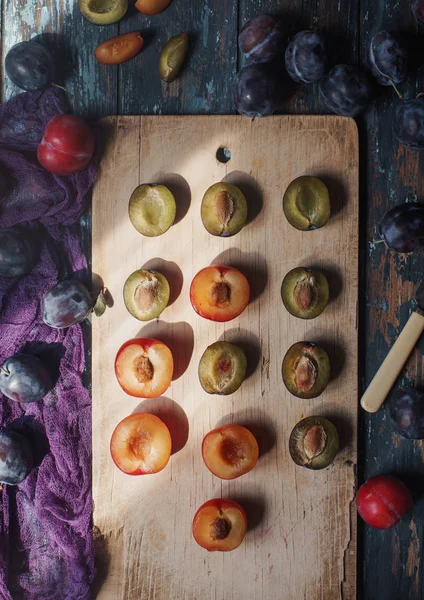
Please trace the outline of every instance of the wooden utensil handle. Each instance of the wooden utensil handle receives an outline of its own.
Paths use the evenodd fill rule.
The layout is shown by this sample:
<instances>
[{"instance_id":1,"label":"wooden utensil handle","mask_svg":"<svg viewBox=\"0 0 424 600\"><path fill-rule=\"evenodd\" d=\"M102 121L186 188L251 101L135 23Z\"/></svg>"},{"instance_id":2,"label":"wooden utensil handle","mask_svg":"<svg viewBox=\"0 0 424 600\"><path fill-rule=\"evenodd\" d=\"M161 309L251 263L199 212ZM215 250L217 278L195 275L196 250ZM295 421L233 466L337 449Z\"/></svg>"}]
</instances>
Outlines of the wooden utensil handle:
<instances>
[{"instance_id":1,"label":"wooden utensil handle","mask_svg":"<svg viewBox=\"0 0 424 600\"><path fill-rule=\"evenodd\" d=\"M410 354L424 330L424 316L414 311L379 369L361 399L361 405L364 410L372 413L377 412L384 402Z\"/></svg>"}]
</instances>

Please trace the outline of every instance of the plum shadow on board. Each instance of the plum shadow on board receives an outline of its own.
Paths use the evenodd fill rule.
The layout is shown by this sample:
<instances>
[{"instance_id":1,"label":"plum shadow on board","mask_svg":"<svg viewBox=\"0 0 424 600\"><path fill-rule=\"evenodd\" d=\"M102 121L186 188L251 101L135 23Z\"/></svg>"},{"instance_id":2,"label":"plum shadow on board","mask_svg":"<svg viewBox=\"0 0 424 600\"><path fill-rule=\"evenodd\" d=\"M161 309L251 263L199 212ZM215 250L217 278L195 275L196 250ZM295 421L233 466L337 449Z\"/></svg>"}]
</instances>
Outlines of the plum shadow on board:
<instances>
[{"instance_id":1,"label":"plum shadow on board","mask_svg":"<svg viewBox=\"0 0 424 600\"><path fill-rule=\"evenodd\" d=\"M225 331L220 337L218 341L224 341L232 343L240 347L245 352L247 360L247 365L245 381L251 376L253 375L257 368L261 357L261 347L259 338L255 334L248 330L235 328Z\"/></svg>"},{"instance_id":2,"label":"plum shadow on board","mask_svg":"<svg viewBox=\"0 0 424 600\"><path fill-rule=\"evenodd\" d=\"M255 437L258 443L259 449L259 459L272 450L276 443L276 433L272 421L265 412L259 409L247 409L228 414L219 421L215 426L215 428L230 424L236 424L246 427Z\"/></svg>"},{"instance_id":3,"label":"plum shadow on board","mask_svg":"<svg viewBox=\"0 0 424 600\"><path fill-rule=\"evenodd\" d=\"M248 280L250 288L250 299L249 304L255 301L264 291L268 280L268 272L265 258L258 252L243 252L237 248L231 248L224 251L220 254L212 261L211 265L225 265L233 267L242 272Z\"/></svg>"},{"instance_id":4,"label":"plum shadow on board","mask_svg":"<svg viewBox=\"0 0 424 600\"><path fill-rule=\"evenodd\" d=\"M156 271L164 275L168 282L170 287L170 295L167 307L171 306L177 299L180 295L183 284L183 274L179 266L174 261L167 261L158 257L157 257L150 260L142 266L143 269Z\"/></svg>"},{"instance_id":5,"label":"plum shadow on board","mask_svg":"<svg viewBox=\"0 0 424 600\"><path fill-rule=\"evenodd\" d=\"M262 191L256 181L253 177L241 171L233 171L225 176L221 181L234 185L239 188L246 198L248 209L247 217L245 226L252 222L258 216L262 209L263 205L263 196Z\"/></svg>"},{"instance_id":6,"label":"plum shadow on board","mask_svg":"<svg viewBox=\"0 0 424 600\"><path fill-rule=\"evenodd\" d=\"M323 339L316 339L312 334L309 341L311 341L325 350L329 358L330 364L330 377L329 382L332 382L338 378L342 373L344 369L346 358L346 352L343 344L336 341L335 340L331 341Z\"/></svg>"},{"instance_id":7,"label":"plum shadow on board","mask_svg":"<svg viewBox=\"0 0 424 600\"><path fill-rule=\"evenodd\" d=\"M172 379L174 381L178 379L184 374L188 367L193 353L194 343L194 333L191 325L186 322L169 323L161 320L156 320L147 324L138 332L136 337L147 337L159 340L167 345L171 351L174 361L174 371Z\"/></svg>"},{"instance_id":8,"label":"plum shadow on board","mask_svg":"<svg viewBox=\"0 0 424 600\"><path fill-rule=\"evenodd\" d=\"M347 202L347 191L344 182L340 179L326 173L322 173L318 172L315 176L321 180L328 188L330 200L331 214L329 224L331 223L331 216L337 215L345 206Z\"/></svg>"},{"instance_id":9,"label":"plum shadow on board","mask_svg":"<svg viewBox=\"0 0 424 600\"><path fill-rule=\"evenodd\" d=\"M154 415L161 419L169 429L172 441L172 448L171 455L175 454L181 450L187 443L189 432L189 424L187 416L185 412L181 406L171 399L166 397L160 397L158 398L146 399L135 408L132 414L137 413L149 413Z\"/></svg>"},{"instance_id":10,"label":"plum shadow on board","mask_svg":"<svg viewBox=\"0 0 424 600\"><path fill-rule=\"evenodd\" d=\"M340 415L334 412L324 412L323 416L333 423L337 430L339 437L339 453L347 447L348 447L352 440L353 436L353 425L344 415ZM336 459L337 461L337 454Z\"/></svg>"},{"instance_id":11,"label":"plum shadow on board","mask_svg":"<svg viewBox=\"0 0 424 600\"><path fill-rule=\"evenodd\" d=\"M174 225L178 223L186 216L191 204L191 192L189 184L181 175L174 173L168 173L158 172L154 177L152 183L164 185L170 190L174 197L176 202L176 216L174 221Z\"/></svg>"},{"instance_id":12,"label":"plum shadow on board","mask_svg":"<svg viewBox=\"0 0 424 600\"><path fill-rule=\"evenodd\" d=\"M235 497L231 497L231 500L237 502L245 511L247 519L247 532L254 530L260 525L264 518L266 511L266 503L264 498L247 494L245 495L236 495Z\"/></svg>"}]
</instances>

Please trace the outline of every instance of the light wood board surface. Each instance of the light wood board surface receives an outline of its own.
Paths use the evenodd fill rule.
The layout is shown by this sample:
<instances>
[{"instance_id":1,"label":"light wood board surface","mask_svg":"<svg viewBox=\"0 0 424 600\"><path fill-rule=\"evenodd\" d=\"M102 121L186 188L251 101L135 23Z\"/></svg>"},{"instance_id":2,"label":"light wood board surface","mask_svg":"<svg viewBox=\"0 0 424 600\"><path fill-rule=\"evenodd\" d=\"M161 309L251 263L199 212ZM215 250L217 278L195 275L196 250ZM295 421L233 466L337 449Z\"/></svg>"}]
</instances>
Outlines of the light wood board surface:
<instances>
[{"instance_id":1,"label":"light wood board surface","mask_svg":"<svg viewBox=\"0 0 424 600\"><path fill-rule=\"evenodd\" d=\"M101 318L93 318L93 490L99 573L96 590L99 600L303 600L354 600L356 593L356 516L353 505L355 488L357 425L358 140L355 121L332 116L277 116L253 121L239 116L112 117L102 121L108 137L93 200L93 272L101 276L115 303ZM174 441L180 447L189 433L184 447L174 454L165 470L155 476L127 477L114 466L109 453L109 440L118 421L139 409L154 412L173 425ZM116 381L113 368L116 352L124 341L138 335L161 338L173 349L177 377L163 398L141 402L125 394ZM240 317L228 323L213 323L196 315L189 302L189 287L194 274L211 263L231 264L243 270L252 285L252 301ZM257 434L263 453L253 471L233 481L222 481L212 475L203 464L200 450L203 436L216 425L231 422L245 424ZM216 497L235 499L246 508L250 526L243 544L232 553L209 553L196 545L190 532L194 512L204 501ZM333 378L324 394L315 400L301 400L289 395L281 379L281 362L292 343L304 340L322 343L332 360ZM293 426L308 414L332 417L341 435L341 451L328 470L314 472L294 465L288 451L288 439ZM251 375L232 397L211 396L202 391L197 375L198 360L207 346L219 339L240 343L247 350ZM324 229L301 233L288 224L282 210L282 196L291 179L304 174L320 176L329 186L334 214ZM223 179L240 186L247 196L253 219L236 237L221 239L208 234L200 221L200 202L207 187ZM332 300L320 318L305 322L289 315L282 304L280 292L283 276L294 266L318 266L329 275ZM161 237L145 238L135 230L128 219L128 200L137 185L148 182L165 183L175 193L178 202L177 223ZM144 324L130 316L123 303L122 290L127 276L145 264L166 274L177 297L157 321ZM226 165L216 161L216 151L221 145L230 148L232 158Z\"/></svg>"}]
</instances>

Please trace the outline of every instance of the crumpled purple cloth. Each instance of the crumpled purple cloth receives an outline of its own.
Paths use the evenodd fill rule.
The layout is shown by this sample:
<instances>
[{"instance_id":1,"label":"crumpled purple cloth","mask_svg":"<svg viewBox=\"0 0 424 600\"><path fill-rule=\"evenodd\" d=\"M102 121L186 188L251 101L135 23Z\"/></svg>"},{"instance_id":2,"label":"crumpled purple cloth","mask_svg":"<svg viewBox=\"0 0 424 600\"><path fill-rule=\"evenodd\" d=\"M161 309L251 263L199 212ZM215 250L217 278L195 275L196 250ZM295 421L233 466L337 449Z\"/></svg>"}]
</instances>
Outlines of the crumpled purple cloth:
<instances>
[{"instance_id":1,"label":"crumpled purple cloth","mask_svg":"<svg viewBox=\"0 0 424 600\"><path fill-rule=\"evenodd\" d=\"M69 111L66 95L59 89L52 87L41 92L22 93L0 107L0 170L6 173L11 189L0 201L0 228L19 225L32 229L42 241L40 261L27 276L16 278L0 278L0 364L8 357L19 351L34 353L47 362L58 378L55 388L40 402L22 406L0 395L0 427L10 426L28 437L35 451L35 468L20 486L5 486L0 493L0 600L89 600L94 576L94 547L91 526L92 505L91 488L91 397L82 380L85 365L84 328L78 325L65 330L53 330L43 323L40 311L40 300L45 292L60 279L76 273L82 278L87 274L87 263L79 242L77 221L85 207L88 193L95 176L95 164L75 176L57 177L45 171L37 162L36 150L46 124L54 115Z\"/></svg>"}]
</instances>

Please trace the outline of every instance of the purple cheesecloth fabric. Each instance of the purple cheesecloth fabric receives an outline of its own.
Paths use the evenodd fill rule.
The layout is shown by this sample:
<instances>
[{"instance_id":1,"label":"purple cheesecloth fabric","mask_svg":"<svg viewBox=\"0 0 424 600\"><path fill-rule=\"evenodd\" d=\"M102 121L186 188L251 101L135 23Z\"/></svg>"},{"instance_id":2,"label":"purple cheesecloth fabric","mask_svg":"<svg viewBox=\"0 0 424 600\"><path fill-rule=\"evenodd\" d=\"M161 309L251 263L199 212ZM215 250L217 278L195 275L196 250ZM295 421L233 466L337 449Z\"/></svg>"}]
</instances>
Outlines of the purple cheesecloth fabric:
<instances>
[{"instance_id":1,"label":"purple cheesecloth fabric","mask_svg":"<svg viewBox=\"0 0 424 600\"><path fill-rule=\"evenodd\" d=\"M87 600L91 598L90 588L94 577L94 548L91 527L92 502L91 493L91 398L82 381L85 364L84 343L84 328L78 325L65 330L54 330L43 323L40 310L40 301L44 293L60 279L76 274L81 280L87 273L87 262L80 246L76 224L84 208L95 173L94 165L74 176L57 177L44 170L37 162L36 151L46 124L56 114L69 112L65 94L55 87L44 91L20 94L0 107L0 170L5 173L8 181L6 196L0 199L0 228L18 225L32 229L41 241L41 256L39 262L27 276L15 278L0 277L0 362L19 351L30 352L45 360L57 377L57 385L41 402L21 405L0 395L0 427L9 426L27 436L34 450L35 468L20 486L5 486L0 493L0 600Z\"/></svg>"}]
</instances>

